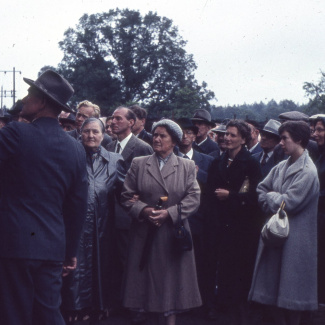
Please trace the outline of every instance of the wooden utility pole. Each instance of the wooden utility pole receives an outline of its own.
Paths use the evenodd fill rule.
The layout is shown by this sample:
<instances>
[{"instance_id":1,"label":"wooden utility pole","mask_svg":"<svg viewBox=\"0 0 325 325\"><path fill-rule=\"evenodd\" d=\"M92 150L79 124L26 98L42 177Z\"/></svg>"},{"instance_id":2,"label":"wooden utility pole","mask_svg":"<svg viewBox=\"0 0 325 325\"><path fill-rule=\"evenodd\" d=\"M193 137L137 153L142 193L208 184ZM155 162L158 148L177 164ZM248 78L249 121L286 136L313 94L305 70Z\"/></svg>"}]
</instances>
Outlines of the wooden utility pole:
<instances>
[{"instance_id":1,"label":"wooden utility pole","mask_svg":"<svg viewBox=\"0 0 325 325\"><path fill-rule=\"evenodd\" d=\"M13 73L13 90L10 92L12 92L11 97L13 97L13 107L15 104L16 91L15 88L15 76L16 72L17 72L21 74L21 71L16 71L14 66L13 69L14 70L4 70L0 71L1 72L5 73L3 74L9 73ZM2 97L3 89L1 92L1 109L2 107Z\"/></svg>"}]
</instances>

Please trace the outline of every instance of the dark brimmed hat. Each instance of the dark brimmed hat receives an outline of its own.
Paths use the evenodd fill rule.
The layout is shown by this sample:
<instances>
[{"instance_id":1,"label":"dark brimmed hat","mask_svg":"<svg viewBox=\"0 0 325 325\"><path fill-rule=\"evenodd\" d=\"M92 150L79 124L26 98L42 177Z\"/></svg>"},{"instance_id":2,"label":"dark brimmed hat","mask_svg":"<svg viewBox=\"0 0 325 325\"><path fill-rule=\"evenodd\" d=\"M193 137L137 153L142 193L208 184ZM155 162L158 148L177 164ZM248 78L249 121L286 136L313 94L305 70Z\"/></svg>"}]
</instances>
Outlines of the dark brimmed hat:
<instances>
[{"instance_id":1,"label":"dark brimmed hat","mask_svg":"<svg viewBox=\"0 0 325 325\"><path fill-rule=\"evenodd\" d=\"M203 109L199 109L195 111L194 116L190 119L193 121L200 121L205 123L211 126L212 126L216 125L212 122L211 121L211 116L209 112L207 110Z\"/></svg>"},{"instance_id":2,"label":"dark brimmed hat","mask_svg":"<svg viewBox=\"0 0 325 325\"><path fill-rule=\"evenodd\" d=\"M278 137L279 137L279 135L278 131L281 124L280 122L272 119L270 119L265 125L261 131L262 133L265 132L270 133Z\"/></svg>"},{"instance_id":3,"label":"dark brimmed hat","mask_svg":"<svg viewBox=\"0 0 325 325\"><path fill-rule=\"evenodd\" d=\"M309 116L301 112L297 111L292 111L290 112L286 112L279 115L279 117L281 120L285 120L285 121L289 120L294 121L303 121L308 122L309 120Z\"/></svg>"},{"instance_id":4,"label":"dark brimmed hat","mask_svg":"<svg viewBox=\"0 0 325 325\"><path fill-rule=\"evenodd\" d=\"M75 120L76 118L75 114L71 113L66 117L59 117L59 121L62 122L68 122L74 124L75 124Z\"/></svg>"},{"instance_id":5,"label":"dark brimmed hat","mask_svg":"<svg viewBox=\"0 0 325 325\"><path fill-rule=\"evenodd\" d=\"M190 129L191 130L196 134L198 133L198 127L193 124L191 120L192 119L186 118L181 118L177 120L177 124L181 127L182 130L186 129Z\"/></svg>"},{"instance_id":6,"label":"dark brimmed hat","mask_svg":"<svg viewBox=\"0 0 325 325\"><path fill-rule=\"evenodd\" d=\"M10 122L12 119L12 118L11 114L8 113L3 111L2 109L0 112L0 120L4 121L5 124L6 122L6 124Z\"/></svg>"},{"instance_id":7,"label":"dark brimmed hat","mask_svg":"<svg viewBox=\"0 0 325 325\"><path fill-rule=\"evenodd\" d=\"M66 104L72 96L74 92L72 87L67 80L57 73L51 70L47 70L37 79L34 81L30 79L24 78L23 79L27 84L38 89L40 91L45 95L51 99L61 107L65 111L69 112L73 112L71 108Z\"/></svg>"}]
</instances>

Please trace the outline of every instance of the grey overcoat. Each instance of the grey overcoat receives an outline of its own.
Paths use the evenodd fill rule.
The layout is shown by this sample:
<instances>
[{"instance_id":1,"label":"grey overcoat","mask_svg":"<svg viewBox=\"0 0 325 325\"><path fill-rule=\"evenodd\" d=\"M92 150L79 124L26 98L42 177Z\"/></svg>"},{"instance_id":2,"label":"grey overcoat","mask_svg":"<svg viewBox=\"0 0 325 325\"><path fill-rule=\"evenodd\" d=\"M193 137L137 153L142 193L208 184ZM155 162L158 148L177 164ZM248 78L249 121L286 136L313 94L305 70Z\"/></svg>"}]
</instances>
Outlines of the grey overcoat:
<instances>
[{"instance_id":1,"label":"grey overcoat","mask_svg":"<svg viewBox=\"0 0 325 325\"><path fill-rule=\"evenodd\" d=\"M200 202L200 190L196 178L196 171L194 161L178 157L173 153L160 172L156 153L150 156L134 158L126 177L122 194L122 203L128 210L133 221L131 226L129 252L125 282L124 299L124 306L130 308L140 308L150 312L163 312L193 308L201 305L201 299L198 287L194 256L194 251L189 251L180 253L176 252L173 243L173 224L177 219L177 204L182 202L182 217L185 227L190 231L187 218L198 209ZM161 196L168 196L168 200L162 208L169 210L170 218L158 230L154 239L146 266L140 272L139 264L148 229L148 222L139 220L139 215L143 208L147 206L154 207ZM135 193L140 196L138 202L129 201Z\"/></svg>"},{"instance_id":2,"label":"grey overcoat","mask_svg":"<svg viewBox=\"0 0 325 325\"><path fill-rule=\"evenodd\" d=\"M316 168L306 150L297 161L290 165L290 159L281 162L273 168L266 178L258 185L257 190L259 197L259 202L265 212L271 215L275 213L284 199L286 204L285 209L288 215L290 228L289 237L282 248L268 248L260 241L252 284L249 296L250 300L291 310L312 310L317 309L317 208L319 189L319 183Z\"/></svg>"}]
</instances>

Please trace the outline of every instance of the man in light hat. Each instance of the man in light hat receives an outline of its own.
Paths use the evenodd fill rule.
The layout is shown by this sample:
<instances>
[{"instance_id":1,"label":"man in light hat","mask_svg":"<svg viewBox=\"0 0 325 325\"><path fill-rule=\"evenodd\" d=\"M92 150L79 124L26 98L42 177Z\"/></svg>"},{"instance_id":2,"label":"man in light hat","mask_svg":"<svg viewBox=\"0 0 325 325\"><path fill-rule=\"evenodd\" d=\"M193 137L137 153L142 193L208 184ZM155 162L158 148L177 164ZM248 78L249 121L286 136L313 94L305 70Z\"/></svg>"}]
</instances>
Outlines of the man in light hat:
<instances>
[{"instance_id":1,"label":"man in light hat","mask_svg":"<svg viewBox=\"0 0 325 325\"><path fill-rule=\"evenodd\" d=\"M226 147L224 139L226 131L226 126L225 124L221 124L212 130L217 136L217 143L219 147L219 151L216 151L212 153L209 154L215 158L217 158L220 156L226 151ZM213 154L216 153L216 155Z\"/></svg>"},{"instance_id":2,"label":"man in light hat","mask_svg":"<svg viewBox=\"0 0 325 325\"><path fill-rule=\"evenodd\" d=\"M264 129L260 131L261 137L260 145L263 151L252 155L260 162L263 178L265 178L269 172L278 162L274 157L274 150L280 141L280 137L278 132L279 126L280 128L281 123L275 120L271 119L265 124Z\"/></svg>"},{"instance_id":3,"label":"man in light hat","mask_svg":"<svg viewBox=\"0 0 325 325\"><path fill-rule=\"evenodd\" d=\"M207 154L209 154L214 151L219 151L219 148L216 142L212 141L208 134L212 127L214 127L214 123L211 122L211 116L209 112L203 109L200 109L195 111L194 115L191 119L194 125L198 127L198 132L196 138L196 140L193 145L193 148L200 152Z\"/></svg>"},{"instance_id":4,"label":"man in light hat","mask_svg":"<svg viewBox=\"0 0 325 325\"><path fill-rule=\"evenodd\" d=\"M59 309L61 301L60 295L62 276L76 268L76 255L87 207L87 178L85 153L81 144L67 134L60 126L57 118L62 109L71 112L67 103L73 94L73 88L64 78L49 69L35 81L24 78L25 82L30 85L27 96L22 100L23 104L21 115L32 123L13 122L0 130L0 154L1 166L6 172L1 174L1 187L0 203L1 207L0 226L0 324L13 325L42 324L65 325Z\"/></svg>"}]
</instances>

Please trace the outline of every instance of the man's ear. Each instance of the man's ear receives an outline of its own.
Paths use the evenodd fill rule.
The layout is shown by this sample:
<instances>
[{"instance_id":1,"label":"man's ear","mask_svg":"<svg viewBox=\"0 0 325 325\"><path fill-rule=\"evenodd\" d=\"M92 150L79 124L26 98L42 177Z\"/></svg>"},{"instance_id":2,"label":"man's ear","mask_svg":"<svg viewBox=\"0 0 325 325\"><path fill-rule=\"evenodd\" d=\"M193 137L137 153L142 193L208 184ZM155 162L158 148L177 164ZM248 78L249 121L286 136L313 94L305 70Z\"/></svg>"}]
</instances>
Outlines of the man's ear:
<instances>
[{"instance_id":1,"label":"man's ear","mask_svg":"<svg viewBox=\"0 0 325 325\"><path fill-rule=\"evenodd\" d=\"M131 124L131 128L134 126L135 122L135 120L134 119L130 119L129 121Z\"/></svg>"}]
</instances>

